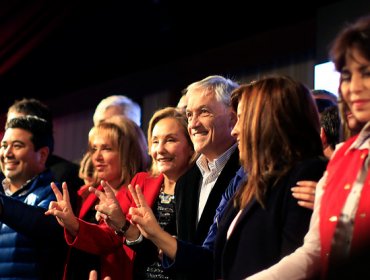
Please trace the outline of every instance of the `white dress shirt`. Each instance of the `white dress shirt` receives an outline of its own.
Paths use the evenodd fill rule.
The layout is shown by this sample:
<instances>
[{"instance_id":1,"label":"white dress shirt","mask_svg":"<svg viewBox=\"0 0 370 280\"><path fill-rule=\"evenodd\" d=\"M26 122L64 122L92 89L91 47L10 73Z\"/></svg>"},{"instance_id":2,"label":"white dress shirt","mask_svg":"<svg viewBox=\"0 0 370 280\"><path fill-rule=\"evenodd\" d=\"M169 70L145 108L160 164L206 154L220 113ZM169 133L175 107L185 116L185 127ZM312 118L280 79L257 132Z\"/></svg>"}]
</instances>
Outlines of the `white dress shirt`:
<instances>
[{"instance_id":1,"label":"white dress shirt","mask_svg":"<svg viewBox=\"0 0 370 280\"><path fill-rule=\"evenodd\" d=\"M201 184L200 189L198 209L198 217L197 222L199 221L210 194L216 182L218 177L222 171L232 154L235 150L238 144L234 144L226 151L219 157L211 162L208 161L204 155L202 155L197 159L196 163L201 172L202 176Z\"/></svg>"}]
</instances>

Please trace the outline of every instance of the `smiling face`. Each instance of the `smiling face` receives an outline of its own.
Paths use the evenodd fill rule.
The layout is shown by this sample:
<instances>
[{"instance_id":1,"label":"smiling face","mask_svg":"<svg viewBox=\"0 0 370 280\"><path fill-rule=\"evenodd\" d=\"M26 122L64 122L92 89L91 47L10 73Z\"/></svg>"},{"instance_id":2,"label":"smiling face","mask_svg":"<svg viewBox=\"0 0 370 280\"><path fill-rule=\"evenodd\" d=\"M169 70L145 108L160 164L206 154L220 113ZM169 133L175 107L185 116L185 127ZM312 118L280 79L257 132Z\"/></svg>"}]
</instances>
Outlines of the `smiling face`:
<instances>
[{"instance_id":1,"label":"smiling face","mask_svg":"<svg viewBox=\"0 0 370 280\"><path fill-rule=\"evenodd\" d=\"M209 161L216 159L226 151L236 141L231 135L231 131L236 121L235 114L230 108L225 106L222 102L218 101L212 92L195 92L188 92L188 103L186 111L188 119L188 130L196 152L203 154Z\"/></svg>"},{"instance_id":2,"label":"smiling face","mask_svg":"<svg viewBox=\"0 0 370 280\"><path fill-rule=\"evenodd\" d=\"M341 78L340 91L344 100L355 118L356 119L361 122L366 122L370 121L370 62L362 56L359 52L354 49L351 56L347 55L346 58L346 64L343 68L341 72Z\"/></svg>"},{"instance_id":3,"label":"smiling face","mask_svg":"<svg viewBox=\"0 0 370 280\"><path fill-rule=\"evenodd\" d=\"M91 142L91 147L92 159L93 163L97 176L101 180L106 180L113 188L118 189L121 185L121 173L122 167L120 163L119 151L117 146L108 136L100 134L96 134Z\"/></svg>"},{"instance_id":4,"label":"smiling face","mask_svg":"<svg viewBox=\"0 0 370 280\"><path fill-rule=\"evenodd\" d=\"M47 153L45 153L45 148L42 148L37 151L35 151L34 145L31 140L32 134L28 131L18 128L8 128L5 132L2 142L0 152L0 161L2 170L5 176L9 181L11 185L17 188L21 187L28 180L40 173L44 169L44 165L47 157Z\"/></svg>"},{"instance_id":5,"label":"smiling face","mask_svg":"<svg viewBox=\"0 0 370 280\"><path fill-rule=\"evenodd\" d=\"M164 118L157 122L153 129L152 134L151 154L158 171L167 177L175 181L186 171L189 165L189 161L193 154L193 151L191 146L186 138L185 133L187 133L178 121L173 118Z\"/></svg>"}]
</instances>

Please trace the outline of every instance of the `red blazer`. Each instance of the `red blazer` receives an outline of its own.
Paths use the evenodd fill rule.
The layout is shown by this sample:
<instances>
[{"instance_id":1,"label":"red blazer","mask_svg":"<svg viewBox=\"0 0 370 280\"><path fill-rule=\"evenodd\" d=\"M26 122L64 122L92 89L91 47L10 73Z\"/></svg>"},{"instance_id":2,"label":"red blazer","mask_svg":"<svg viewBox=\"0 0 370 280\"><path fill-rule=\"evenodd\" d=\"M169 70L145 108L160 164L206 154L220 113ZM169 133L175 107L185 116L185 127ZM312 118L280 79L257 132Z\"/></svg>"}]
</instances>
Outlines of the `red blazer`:
<instances>
[{"instance_id":1,"label":"red blazer","mask_svg":"<svg viewBox=\"0 0 370 280\"><path fill-rule=\"evenodd\" d=\"M88 192L86 185L82 187L81 187L78 193L81 198L82 202L82 204L80 207L78 215L79 218L83 219L87 213L91 208L95 206L95 205L98 200L98 198L95 194L91 193L88 194L84 200L82 197L83 195L84 197L84 193ZM96 188L100 191L104 190L102 189L104 188L100 185ZM123 185L121 189L125 189L128 187ZM83 191L81 190L86 189Z\"/></svg>"},{"instance_id":2,"label":"red blazer","mask_svg":"<svg viewBox=\"0 0 370 280\"><path fill-rule=\"evenodd\" d=\"M80 226L78 234L75 238L72 236L65 230L65 239L68 245L92 254L100 255L101 271L102 280L106 276L110 276L112 280L125 279L132 279L132 264L134 253L131 249L126 246L123 246L121 239L117 237L111 229L103 222L99 224L95 224L84 221L83 219L91 207L93 207L98 199L94 194L89 194L83 202L80 209L78 217ZM123 185L117 194L120 193L126 193L127 189L127 185ZM68 268L68 255L64 275L64 279L66 279ZM103 186L98 186L97 189L102 190Z\"/></svg>"},{"instance_id":3,"label":"red blazer","mask_svg":"<svg viewBox=\"0 0 370 280\"><path fill-rule=\"evenodd\" d=\"M323 262L323 277L327 272L332 239L337 225L338 218L359 172L370 150L364 149L360 150L356 149L347 150L357 137L353 137L343 144L330 161L327 168L327 179L324 192L321 203L320 216L321 257ZM355 218L353 234L351 246L351 256L360 252L362 248L368 248L370 244L370 205L369 201L370 195L370 172L368 172L362 192Z\"/></svg>"},{"instance_id":4,"label":"red blazer","mask_svg":"<svg viewBox=\"0 0 370 280\"><path fill-rule=\"evenodd\" d=\"M140 172L135 175L130 184L134 187L138 184L141 188L146 201L150 207L153 207L155 200L158 198L161 187L164 181L163 173L156 177L151 176L150 173L144 172ZM131 194L128 190L126 193L117 194L117 198L122 195L126 197L119 200L122 208L125 213L128 213L130 206L136 206Z\"/></svg>"},{"instance_id":5,"label":"red blazer","mask_svg":"<svg viewBox=\"0 0 370 280\"><path fill-rule=\"evenodd\" d=\"M102 278L109 275L113 280L132 279L133 262L135 254L133 250L126 246L123 242L122 237L117 236L112 229L103 222L97 225L83 221L80 216L79 222L81 226L75 239L65 230L65 239L69 245L89 253L101 255L101 270ZM149 173L141 172L135 175L131 182L134 187L138 183L142 188L143 193L149 205L152 207L158 195L163 182L163 174L153 178ZM129 208L135 204L126 186L123 186L116 195L119 202L124 213L128 213ZM92 206L97 198L93 194L89 196L81 207L80 214L86 213L88 209L88 205ZM100 185L98 188L103 189Z\"/></svg>"}]
</instances>

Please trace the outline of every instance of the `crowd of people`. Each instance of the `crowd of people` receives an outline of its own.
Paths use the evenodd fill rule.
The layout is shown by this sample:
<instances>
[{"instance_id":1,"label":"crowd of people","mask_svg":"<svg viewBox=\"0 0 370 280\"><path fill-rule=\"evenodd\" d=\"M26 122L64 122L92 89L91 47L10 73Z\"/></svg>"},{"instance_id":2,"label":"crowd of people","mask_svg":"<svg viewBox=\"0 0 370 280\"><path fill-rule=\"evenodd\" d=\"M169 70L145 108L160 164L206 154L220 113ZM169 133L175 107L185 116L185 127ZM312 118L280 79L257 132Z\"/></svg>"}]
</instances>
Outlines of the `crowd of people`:
<instances>
[{"instance_id":1,"label":"crowd of people","mask_svg":"<svg viewBox=\"0 0 370 280\"><path fill-rule=\"evenodd\" d=\"M321 89L310 90L307 86L289 76L269 75L248 83L240 83L219 75L212 75L190 84L183 92L177 107L167 107L156 110L150 120L146 136L141 128L141 107L127 96L115 95L105 98L98 104L93 118L94 124L87 137L88 147L78 165L53 154L54 143L52 114L46 105L34 98L18 100L9 108L0 150L1 183L0 192L0 279L69 280L178 279L368 279L370 275L367 266L370 262L370 205L367 194L370 190L369 166L370 132L370 16L364 16L342 29L334 39L329 55L340 75L339 97Z\"/></svg>"}]
</instances>

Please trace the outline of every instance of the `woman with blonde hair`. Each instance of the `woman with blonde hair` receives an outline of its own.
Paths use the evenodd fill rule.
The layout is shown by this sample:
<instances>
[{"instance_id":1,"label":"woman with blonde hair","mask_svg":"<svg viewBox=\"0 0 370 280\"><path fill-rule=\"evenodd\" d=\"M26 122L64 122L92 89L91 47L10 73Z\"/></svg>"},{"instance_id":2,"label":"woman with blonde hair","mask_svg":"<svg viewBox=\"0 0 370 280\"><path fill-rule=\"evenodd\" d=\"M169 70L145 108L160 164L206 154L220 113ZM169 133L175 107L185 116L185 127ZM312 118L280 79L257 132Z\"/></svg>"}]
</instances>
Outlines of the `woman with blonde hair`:
<instances>
[{"instance_id":1,"label":"woman with blonde hair","mask_svg":"<svg viewBox=\"0 0 370 280\"><path fill-rule=\"evenodd\" d=\"M174 193L177 180L181 176L191 167L195 159L194 148L187 130L187 120L185 116L175 108L170 107L156 111L150 121L148 129L148 141L149 151L152 158L152 166L150 172L141 172L136 175L131 182L131 185L140 187L162 228L176 236L175 198ZM115 199L107 184L104 193L94 189L90 188L100 198L101 202L97 208L101 213L105 214L106 221L117 233L127 245L134 249L136 253L134 264L134 279L171 279L174 276L164 271L160 263L158 248L154 244L143 238L139 230L135 225L131 224L126 216L130 207L136 205L131 195L127 193L124 202Z\"/></svg>"},{"instance_id":2,"label":"woman with blonde hair","mask_svg":"<svg viewBox=\"0 0 370 280\"><path fill-rule=\"evenodd\" d=\"M68 191L64 188L65 192L62 201L60 192L52 184L52 188L56 195L57 201L51 203L47 214L55 215L60 225L65 228L65 240L71 246L65 272L64 279L87 279L91 270L96 270L102 278L108 275L113 279L132 278L132 264L133 252L119 241L114 234L106 238L100 237L100 232L109 229L95 208L100 202L95 195L90 193L83 201L77 218L74 214L70 206ZM146 141L142 130L132 121L122 116L115 116L100 123L92 128L89 133L89 151L97 180L108 182L112 193L117 196L127 192L127 187L134 175L138 172L147 170L149 159L147 154ZM98 189L103 191L103 186L99 185ZM109 242L116 239L115 243Z\"/></svg>"}]
</instances>

